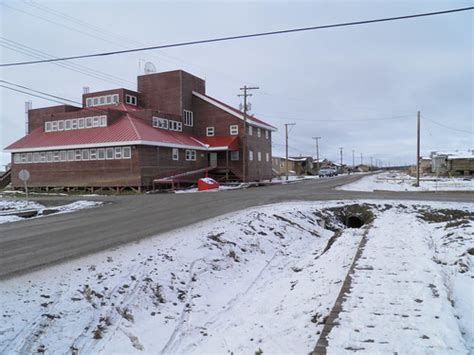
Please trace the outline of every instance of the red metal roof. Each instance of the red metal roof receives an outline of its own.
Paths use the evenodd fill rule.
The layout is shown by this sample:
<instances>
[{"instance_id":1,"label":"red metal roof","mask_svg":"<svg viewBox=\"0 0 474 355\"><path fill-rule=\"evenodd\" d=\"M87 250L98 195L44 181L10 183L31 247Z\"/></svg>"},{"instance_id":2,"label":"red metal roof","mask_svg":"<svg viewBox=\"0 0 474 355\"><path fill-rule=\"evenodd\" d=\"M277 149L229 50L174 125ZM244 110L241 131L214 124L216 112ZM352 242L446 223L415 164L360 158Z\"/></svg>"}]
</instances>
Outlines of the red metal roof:
<instances>
[{"instance_id":1,"label":"red metal roof","mask_svg":"<svg viewBox=\"0 0 474 355\"><path fill-rule=\"evenodd\" d=\"M205 145L191 135L186 133L166 130L152 127L142 120L132 117L127 113L121 118L117 120L109 126L105 127L80 129L55 132L44 132L41 126L26 136L5 148L6 150L10 150L30 148L43 148L67 146L113 143L140 142L147 143L161 143L165 145L190 146L197 148L205 148Z\"/></svg>"},{"instance_id":2,"label":"red metal roof","mask_svg":"<svg viewBox=\"0 0 474 355\"><path fill-rule=\"evenodd\" d=\"M226 147L230 150L235 150L239 149L240 146L239 141L239 137L237 136L216 136L214 137L199 137L198 139L205 144L209 145L210 148L225 147Z\"/></svg>"}]
</instances>

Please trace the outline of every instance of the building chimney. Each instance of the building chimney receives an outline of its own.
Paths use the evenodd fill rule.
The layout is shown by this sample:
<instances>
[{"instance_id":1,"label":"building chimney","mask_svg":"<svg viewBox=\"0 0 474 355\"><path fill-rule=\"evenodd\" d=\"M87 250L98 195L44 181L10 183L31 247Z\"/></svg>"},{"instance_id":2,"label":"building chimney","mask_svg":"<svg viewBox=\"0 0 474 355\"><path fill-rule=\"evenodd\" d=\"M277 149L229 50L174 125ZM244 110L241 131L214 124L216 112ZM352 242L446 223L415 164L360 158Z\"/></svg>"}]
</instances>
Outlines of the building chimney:
<instances>
[{"instance_id":1,"label":"building chimney","mask_svg":"<svg viewBox=\"0 0 474 355\"><path fill-rule=\"evenodd\" d=\"M88 94L90 91L90 87L86 86L84 86L83 89L83 94Z\"/></svg>"},{"instance_id":2,"label":"building chimney","mask_svg":"<svg viewBox=\"0 0 474 355\"><path fill-rule=\"evenodd\" d=\"M26 101L25 104L25 133L28 134L29 134L29 110L33 109L32 108L32 101Z\"/></svg>"}]
</instances>

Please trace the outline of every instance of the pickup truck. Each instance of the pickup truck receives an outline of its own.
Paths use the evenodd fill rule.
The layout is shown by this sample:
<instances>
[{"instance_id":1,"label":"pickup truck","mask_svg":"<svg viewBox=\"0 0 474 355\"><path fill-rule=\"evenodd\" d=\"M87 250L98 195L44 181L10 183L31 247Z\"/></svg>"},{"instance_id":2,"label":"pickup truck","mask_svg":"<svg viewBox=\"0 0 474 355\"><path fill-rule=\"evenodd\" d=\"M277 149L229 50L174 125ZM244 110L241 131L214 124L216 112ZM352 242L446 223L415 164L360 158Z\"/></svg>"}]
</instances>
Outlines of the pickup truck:
<instances>
[{"instance_id":1,"label":"pickup truck","mask_svg":"<svg viewBox=\"0 0 474 355\"><path fill-rule=\"evenodd\" d=\"M337 168L333 167L324 167L319 170L319 177L330 176L337 176L338 174Z\"/></svg>"}]
</instances>

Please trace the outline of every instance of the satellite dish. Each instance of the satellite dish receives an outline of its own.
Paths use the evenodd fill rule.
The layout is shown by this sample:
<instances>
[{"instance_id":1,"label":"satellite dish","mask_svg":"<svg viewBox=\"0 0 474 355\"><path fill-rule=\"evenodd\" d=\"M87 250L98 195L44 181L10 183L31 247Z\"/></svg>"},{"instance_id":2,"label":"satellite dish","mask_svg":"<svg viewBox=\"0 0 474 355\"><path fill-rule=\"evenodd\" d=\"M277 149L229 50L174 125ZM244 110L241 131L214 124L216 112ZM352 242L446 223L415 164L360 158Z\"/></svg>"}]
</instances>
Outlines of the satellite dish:
<instances>
[{"instance_id":1,"label":"satellite dish","mask_svg":"<svg viewBox=\"0 0 474 355\"><path fill-rule=\"evenodd\" d=\"M144 70L145 74L147 74L156 73L156 69L155 65L151 62L146 62L145 65Z\"/></svg>"}]
</instances>

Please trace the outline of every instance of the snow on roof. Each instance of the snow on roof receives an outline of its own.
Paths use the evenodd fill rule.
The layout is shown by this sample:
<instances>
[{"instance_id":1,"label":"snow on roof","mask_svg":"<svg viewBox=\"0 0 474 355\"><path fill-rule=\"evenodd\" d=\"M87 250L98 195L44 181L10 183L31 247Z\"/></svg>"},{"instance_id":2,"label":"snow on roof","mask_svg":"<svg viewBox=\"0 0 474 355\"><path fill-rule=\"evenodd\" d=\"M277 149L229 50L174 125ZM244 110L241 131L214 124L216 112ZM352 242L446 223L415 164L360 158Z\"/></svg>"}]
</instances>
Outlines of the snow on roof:
<instances>
[{"instance_id":1,"label":"snow on roof","mask_svg":"<svg viewBox=\"0 0 474 355\"><path fill-rule=\"evenodd\" d=\"M466 159L474 159L474 155L454 155L452 156L448 156L447 159L449 160Z\"/></svg>"}]
</instances>

